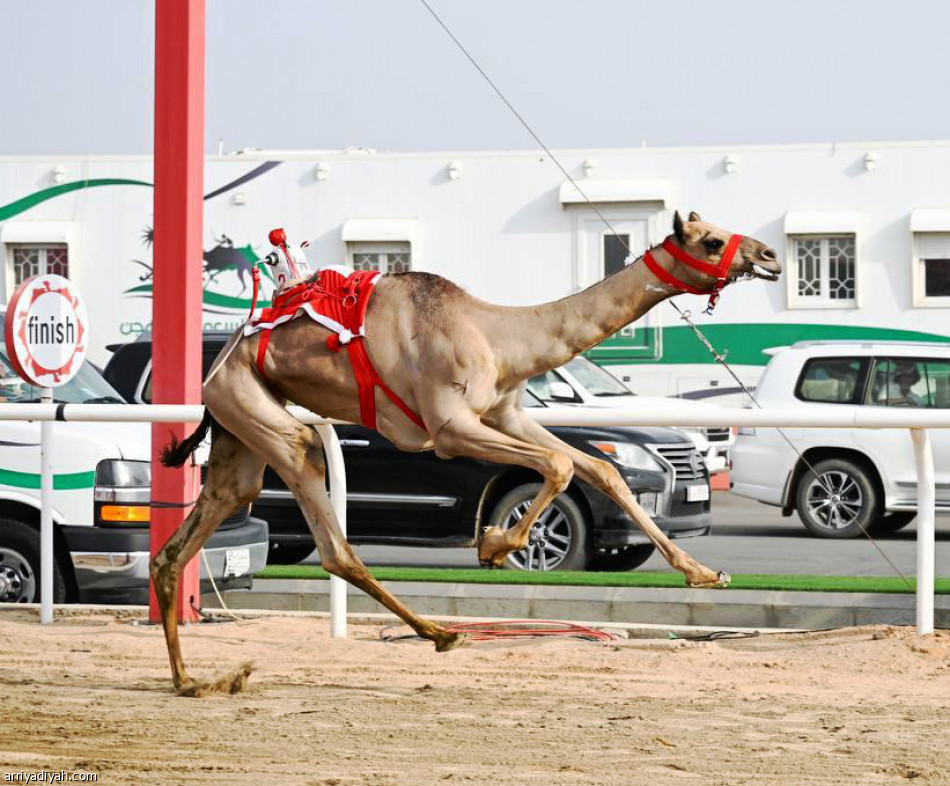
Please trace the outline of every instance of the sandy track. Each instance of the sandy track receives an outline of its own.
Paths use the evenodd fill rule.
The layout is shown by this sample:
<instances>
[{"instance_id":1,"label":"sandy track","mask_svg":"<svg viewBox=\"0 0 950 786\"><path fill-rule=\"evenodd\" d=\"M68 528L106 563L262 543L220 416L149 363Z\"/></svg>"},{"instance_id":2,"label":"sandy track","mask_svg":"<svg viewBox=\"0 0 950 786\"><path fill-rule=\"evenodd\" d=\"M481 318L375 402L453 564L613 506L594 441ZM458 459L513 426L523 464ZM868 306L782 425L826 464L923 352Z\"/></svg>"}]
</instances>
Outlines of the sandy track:
<instances>
[{"instance_id":1,"label":"sandy track","mask_svg":"<svg viewBox=\"0 0 950 786\"><path fill-rule=\"evenodd\" d=\"M426 785L460 782L475 784L758 784L890 784L906 782L950 785L950 633L918 639L907 629L876 628L711 643L625 642L607 646L571 641L475 643L443 655L421 642L382 643L377 626L354 627L348 641L329 640L326 621L308 618L264 618L223 625L191 626L184 634L185 657L194 677L207 678L252 659L257 665L246 694L191 700L172 695L161 630L106 616L72 616L42 629L28 611L0 611L0 640L5 644L0 669L0 773L18 770L97 770L100 783Z\"/></svg>"}]
</instances>

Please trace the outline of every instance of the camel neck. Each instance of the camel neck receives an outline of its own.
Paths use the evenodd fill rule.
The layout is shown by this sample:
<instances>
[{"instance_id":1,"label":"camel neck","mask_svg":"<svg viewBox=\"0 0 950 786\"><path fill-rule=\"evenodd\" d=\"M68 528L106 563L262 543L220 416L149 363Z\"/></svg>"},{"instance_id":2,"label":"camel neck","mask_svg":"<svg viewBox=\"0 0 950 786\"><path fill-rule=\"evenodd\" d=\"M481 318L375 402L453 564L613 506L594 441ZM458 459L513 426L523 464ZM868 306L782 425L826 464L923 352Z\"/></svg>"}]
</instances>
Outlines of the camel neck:
<instances>
[{"instance_id":1,"label":"camel neck","mask_svg":"<svg viewBox=\"0 0 950 786\"><path fill-rule=\"evenodd\" d=\"M560 300L532 307L514 309L516 318L497 320L494 331L498 334L494 343L502 375L513 381L519 381L546 370L562 365L575 356L597 344L646 313L656 305L676 293L674 289L660 282L649 270L640 257L631 265L583 291ZM668 263L668 256L661 248L653 249L654 256L664 264Z\"/></svg>"}]
</instances>

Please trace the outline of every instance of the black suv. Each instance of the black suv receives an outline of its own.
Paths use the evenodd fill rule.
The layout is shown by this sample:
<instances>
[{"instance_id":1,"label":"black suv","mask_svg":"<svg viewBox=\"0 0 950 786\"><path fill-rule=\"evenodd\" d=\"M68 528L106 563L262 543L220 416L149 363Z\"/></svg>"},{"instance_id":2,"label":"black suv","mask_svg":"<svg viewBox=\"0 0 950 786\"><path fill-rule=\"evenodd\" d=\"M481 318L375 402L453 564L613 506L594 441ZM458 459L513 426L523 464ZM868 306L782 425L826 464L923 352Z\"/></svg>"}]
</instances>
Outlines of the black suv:
<instances>
[{"instance_id":1,"label":"black suv","mask_svg":"<svg viewBox=\"0 0 950 786\"><path fill-rule=\"evenodd\" d=\"M523 468L463 458L445 461L430 453L402 453L375 431L357 425L336 426L345 458L348 493L347 526L349 540L355 544L450 546L474 545L480 531L491 524L507 528L520 518L541 486L539 474ZM614 463L647 512L671 538L707 535L711 524L708 477L704 461L687 436L668 428L590 427L553 427L550 431L575 448ZM510 566L530 570L570 569L627 570L639 567L655 550L633 521L615 504L585 482L575 479L544 513L533 529L528 549L509 555ZM254 513L270 523L270 563L291 564L310 555L315 545L301 512L282 480L268 467ZM131 403L151 403L151 338L145 335L133 343L109 346L114 353L104 371L105 379ZM224 333L205 333L203 355L205 374L230 335ZM525 406L546 406L528 392Z\"/></svg>"}]
</instances>

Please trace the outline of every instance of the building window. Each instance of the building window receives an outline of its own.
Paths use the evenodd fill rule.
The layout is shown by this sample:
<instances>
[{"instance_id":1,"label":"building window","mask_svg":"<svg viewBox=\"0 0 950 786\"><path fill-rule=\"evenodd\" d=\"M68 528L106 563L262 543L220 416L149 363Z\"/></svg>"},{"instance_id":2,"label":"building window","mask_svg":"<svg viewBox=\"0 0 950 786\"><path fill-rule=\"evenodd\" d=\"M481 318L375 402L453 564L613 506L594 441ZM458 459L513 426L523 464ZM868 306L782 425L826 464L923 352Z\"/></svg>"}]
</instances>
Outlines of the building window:
<instances>
[{"instance_id":1,"label":"building window","mask_svg":"<svg viewBox=\"0 0 950 786\"><path fill-rule=\"evenodd\" d=\"M355 242L349 244L351 266L357 270L379 271L383 273L403 273L411 270L411 245L407 242Z\"/></svg>"},{"instance_id":2,"label":"building window","mask_svg":"<svg viewBox=\"0 0 950 786\"><path fill-rule=\"evenodd\" d=\"M928 305L945 306L950 304L950 233L938 232L920 232L915 234L916 259L915 286L917 295L915 305Z\"/></svg>"},{"instance_id":3,"label":"building window","mask_svg":"<svg viewBox=\"0 0 950 786\"><path fill-rule=\"evenodd\" d=\"M54 274L69 278L68 247L64 244L58 245L15 245L11 247L12 252L13 278L14 287L31 277L38 275Z\"/></svg>"},{"instance_id":4,"label":"building window","mask_svg":"<svg viewBox=\"0 0 950 786\"><path fill-rule=\"evenodd\" d=\"M603 278L608 277L624 269L626 260L630 253L629 249L630 238L629 234L615 234L611 232L603 235Z\"/></svg>"},{"instance_id":5,"label":"building window","mask_svg":"<svg viewBox=\"0 0 950 786\"><path fill-rule=\"evenodd\" d=\"M856 239L854 234L791 236L791 257L794 261L794 291L792 305L807 307L816 305L854 307L856 299Z\"/></svg>"}]
</instances>

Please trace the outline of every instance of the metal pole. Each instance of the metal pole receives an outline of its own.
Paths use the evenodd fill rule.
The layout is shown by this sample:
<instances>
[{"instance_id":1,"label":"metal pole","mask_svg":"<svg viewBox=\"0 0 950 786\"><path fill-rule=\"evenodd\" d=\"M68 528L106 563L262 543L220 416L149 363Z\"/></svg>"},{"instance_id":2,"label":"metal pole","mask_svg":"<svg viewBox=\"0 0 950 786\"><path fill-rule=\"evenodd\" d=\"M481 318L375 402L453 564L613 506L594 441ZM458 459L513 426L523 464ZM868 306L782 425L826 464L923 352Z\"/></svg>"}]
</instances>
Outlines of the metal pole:
<instances>
[{"instance_id":1,"label":"metal pole","mask_svg":"<svg viewBox=\"0 0 950 786\"><path fill-rule=\"evenodd\" d=\"M53 623L53 518L52 514L53 496L52 447L52 421L43 421L40 426L40 487L41 509L40 544L40 595L41 603L40 618L42 624ZM52 404L52 389L44 388L41 392L41 403Z\"/></svg>"},{"instance_id":2,"label":"metal pole","mask_svg":"<svg viewBox=\"0 0 950 786\"><path fill-rule=\"evenodd\" d=\"M316 427L323 442L326 457L330 488L331 503L344 538L346 534L346 506L347 494L345 470L342 451L337 435L332 425L324 424ZM346 582L338 576L330 576L330 604L331 638L347 638L347 591Z\"/></svg>"},{"instance_id":3,"label":"metal pole","mask_svg":"<svg viewBox=\"0 0 950 786\"><path fill-rule=\"evenodd\" d=\"M917 631L920 636L934 632L935 545L935 510L936 502L934 461L927 429L914 428L910 430L913 442L917 475L917 583L916 606Z\"/></svg>"}]
</instances>

